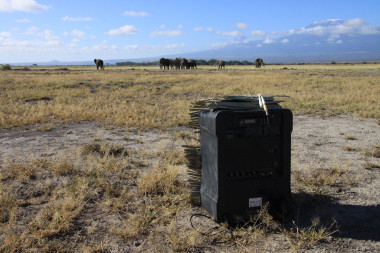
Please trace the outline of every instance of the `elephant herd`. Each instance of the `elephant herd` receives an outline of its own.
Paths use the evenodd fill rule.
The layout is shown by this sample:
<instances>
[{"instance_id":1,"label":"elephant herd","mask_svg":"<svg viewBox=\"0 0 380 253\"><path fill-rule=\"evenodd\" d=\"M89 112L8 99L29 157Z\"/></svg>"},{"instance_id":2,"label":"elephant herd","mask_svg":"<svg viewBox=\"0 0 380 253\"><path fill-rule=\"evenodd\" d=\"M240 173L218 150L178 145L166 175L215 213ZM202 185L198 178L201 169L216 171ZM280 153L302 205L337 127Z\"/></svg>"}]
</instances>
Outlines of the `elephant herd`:
<instances>
[{"instance_id":1,"label":"elephant herd","mask_svg":"<svg viewBox=\"0 0 380 253\"><path fill-rule=\"evenodd\" d=\"M179 58L171 59L161 58L159 62L160 66L160 69L170 69L168 68L175 69L196 69L197 67L196 61L192 59L187 60L186 58ZM104 70L104 65L103 60L99 59L94 59L94 63L96 64L97 70ZM225 68L226 63L222 60L217 60L215 63L216 67L217 65L219 70ZM255 61L255 66L256 68L260 68L265 65L264 64L263 60L261 58L257 58Z\"/></svg>"},{"instance_id":2,"label":"elephant herd","mask_svg":"<svg viewBox=\"0 0 380 253\"><path fill-rule=\"evenodd\" d=\"M179 58L171 59L161 58L159 62L160 64L160 69L192 69L197 68L196 61L192 59L186 60L188 59L183 58ZM217 60L216 62L215 60L215 65L220 69L221 69L225 68L226 62L222 60ZM260 68L265 65L264 64L263 59L259 58L255 60L255 66L256 68Z\"/></svg>"},{"instance_id":3,"label":"elephant herd","mask_svg":"<svg viewBox=\"0 0 380 253\"><path fill-rule=\"evenodd\" d=\"M193 69L197 68L196 61L192 59L187 60L186 58L179 58L171 59L161 58L159 62L160 64L160 69L170 69L168 68L175 69Z\"/></svg>"}]
</instances>

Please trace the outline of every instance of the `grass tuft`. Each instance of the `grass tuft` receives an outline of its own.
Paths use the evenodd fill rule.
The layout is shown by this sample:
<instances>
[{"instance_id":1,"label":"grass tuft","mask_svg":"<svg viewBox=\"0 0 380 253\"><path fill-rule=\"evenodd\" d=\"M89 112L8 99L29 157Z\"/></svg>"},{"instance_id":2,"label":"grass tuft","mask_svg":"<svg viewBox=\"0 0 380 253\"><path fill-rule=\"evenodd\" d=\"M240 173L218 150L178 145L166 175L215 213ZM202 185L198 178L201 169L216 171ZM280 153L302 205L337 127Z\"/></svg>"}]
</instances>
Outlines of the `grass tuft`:
<instances>
[{"instance_id":1,"label":"grass tuft","mask_svg":"<svg viewBox=\"0 0 380 253\"><path fill-rule=\"evenodd\" d=\"M0 194L0 223L5 223L9 221L11 216L16 214L17 212L17 207L16 200L15 196L8 193L4 191L3 190Z\"/></svg>"},{"instance_id":2,"label":"grass tuft","mask_svg":"<svg viewBox=\"0 0 380 253\"><path fill-rule=\"evenodd\" d=\"M150 168L143 172L136 182L137 186L138 186L140 195L152 195L175 194L179 194L183 192L184 187L184 183L181 176L182 168L178 166L175 166L157 162Z\"/></svg>"},{"instance_id":3,"label":"grass tuft","mask_svg":"<svg viewBox=\"0 0 380 253\"><path fill-rule=\"evenodd\" d=\"M312 223L309 227L303 228L298 227L293 220L293 227L289 230L283 230L283 231L291 246L295 250L303 249L307 249L314 244L330 236L338 231L337 224L334 220L329 227L319 226L319 219L315 218Z\"/></svg>"},{"instance_id":4,"label":"grass tuft","mask_svg":"<svg viewBox=\"0 0 380 253\"><path fill-rule=\"evenodd\" d=\"M124 148L115 144L101 143L92 142L84 146L82 150L82 154L87 155L92 154L96 154L102 156L127 156L128 154L127 150Z\"/></svg>"}]
</instances>

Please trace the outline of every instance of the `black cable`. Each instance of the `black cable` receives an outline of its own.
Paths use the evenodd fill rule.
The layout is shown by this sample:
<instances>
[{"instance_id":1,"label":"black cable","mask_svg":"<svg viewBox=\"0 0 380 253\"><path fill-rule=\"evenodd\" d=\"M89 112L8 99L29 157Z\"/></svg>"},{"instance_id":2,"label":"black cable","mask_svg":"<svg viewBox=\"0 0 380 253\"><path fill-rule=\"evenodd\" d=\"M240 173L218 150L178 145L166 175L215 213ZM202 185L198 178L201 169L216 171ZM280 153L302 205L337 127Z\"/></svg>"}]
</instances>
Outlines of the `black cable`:
<instances>
[{"instance_id":1,"label":"black cable","mask_svg":"<svg viewBox=\"0 0 380 253\"><path fill-rule=\"evenodd\" d=\"M191 215L190 220L191 227L195 229L195 228L192 222L192 218L195 216L204 217L209 219L213 221L214 221L211 217L203 214L198 213L196 214ZM234 238L232 231L230 229L226 228L226 230L230 233L231 237L228 240L224 241L214 241L215 244L221 244L226 243L230 241ZM207 233L202 233L203 235L207 235Z\"/></svg>"}]
</instances>

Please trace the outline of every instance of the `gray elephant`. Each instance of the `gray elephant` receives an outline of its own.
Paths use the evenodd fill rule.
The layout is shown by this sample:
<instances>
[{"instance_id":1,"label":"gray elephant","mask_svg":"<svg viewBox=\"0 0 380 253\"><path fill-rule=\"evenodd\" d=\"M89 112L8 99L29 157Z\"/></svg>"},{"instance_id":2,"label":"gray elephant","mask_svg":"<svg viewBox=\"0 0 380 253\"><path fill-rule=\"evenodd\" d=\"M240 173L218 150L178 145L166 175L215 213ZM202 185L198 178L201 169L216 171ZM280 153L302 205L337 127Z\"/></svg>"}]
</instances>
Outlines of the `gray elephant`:
<instances>
[{"instance_id":1,"label":"gray elephant","mask_svg":"<svg viewBox=\"0 0 380 253\"><path fill-rule=\"evenodd\" d=\"M101 70L104 70L104 65L103 60L99 59L94 59L94 62L96 65L98 71L100 67Z\"/></svg>"},{"instance_id":2,"label":"gray elephant","mask_svg":"<svg viewBox=\"0 0 380 253\"><path fill-rule=\"evenodd\" d=\"M180 63L181 65L180 60L180 58L175 58L177 59L171 59L170 62L171 69L175 68L176 69L180 69Z\"/></svg>"},{"instance_id":3,"label":"gray elephant","mask_svg":"<svg viewBox=\"0 0 380 253\"><path fill-rule=\"evenodd\" d=\"M221 60L217 60L215 63L216 66L217 64L218 68L219 69L225 68L225 61Z\"/></svg>"},{"instance_id":4,"label":"gray elephant","mask_svg":"<svg viewBox=\"0 0 380 253\"><path fill-rule=\"evenodd\" d=\"M255 64L256 68L260 68L265 65L264 64L264 63L262 59L261 58L257 58L255 61Z\"/></svg>"},{"instance_id":5,"label":"gray elephant","mask_svg":"<svg viewBox=\"0 0 380 253\"><path fill-rule=\"evenodd\" d=\"M180 58L180 68L183 69L187 68L188 62L188 60L184 58Z\"/></svg>"},{"instance_id":6,"label":"gray elephant","mask_svg":"<svg viewBox=\"0 0 380 253\"><path fill-rule=\"evenodd\" d=\"M189 69L193 68L191 69L197 68L196 63L196 61L192 59L189 59L188 61L187 68Z\"/></svg>"},{"instance_id":7,"label":"gray elephant","mask_svg":"<svg viewBox=\"0 0 380 253\"><path fill-rule=\"evenodd\" d=\"M164 68L165 70L165 68L169 69L170 63L170 59L162 58L161 57L159 64L160 62L160 69Z\"/></svg>"}]
</instances>

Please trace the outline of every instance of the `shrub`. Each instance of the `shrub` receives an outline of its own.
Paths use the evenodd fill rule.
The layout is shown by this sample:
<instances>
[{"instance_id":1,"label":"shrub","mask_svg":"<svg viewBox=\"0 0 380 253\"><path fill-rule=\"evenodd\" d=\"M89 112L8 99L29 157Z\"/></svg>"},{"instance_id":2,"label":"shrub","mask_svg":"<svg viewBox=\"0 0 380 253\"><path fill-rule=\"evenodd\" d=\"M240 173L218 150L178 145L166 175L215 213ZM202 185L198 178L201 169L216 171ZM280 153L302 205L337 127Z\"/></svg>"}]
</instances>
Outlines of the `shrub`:
<instances>
[{"instance_id":1,"label":"shrub","mask_svg":"<svg viewBox=\"0 0 380 253\"><path fill-rule=\"evenodd\" d=\"M4 70L11 70L11 66L8 64L3 64L2 66L1 64L1 69Z\"/></svg>"}]
</instances>

